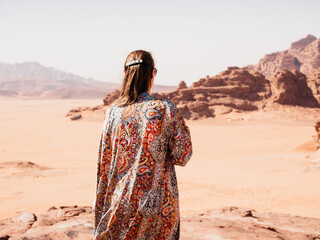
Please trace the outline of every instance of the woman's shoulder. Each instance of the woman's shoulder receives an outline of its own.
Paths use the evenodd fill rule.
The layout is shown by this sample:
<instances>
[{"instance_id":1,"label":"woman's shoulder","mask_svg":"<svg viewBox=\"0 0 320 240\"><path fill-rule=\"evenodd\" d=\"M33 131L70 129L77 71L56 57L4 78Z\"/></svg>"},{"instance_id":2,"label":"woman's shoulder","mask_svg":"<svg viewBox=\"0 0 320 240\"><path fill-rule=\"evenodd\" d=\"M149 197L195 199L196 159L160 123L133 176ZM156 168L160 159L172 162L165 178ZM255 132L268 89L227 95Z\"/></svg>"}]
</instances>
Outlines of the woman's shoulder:
<instances>
[{"instance_id":1,"label":"woman's shoulder","mask_svg":"<svg viewBox=\"0 0 320 240\"><path fill-rule=\"evenodd\" d=\"M155 97L151 104L151 105L156 106L157 106L165 111L169 118L174 118L180 115L180 112L178 108L175 103L171 100L167 98L163 98Z\"/></svg>"},{"instance_id":2,"label":"woman's shoulder","mask_svg":"<svg viewBox=\"0 0 320 240\"><path fill-rule=\"evenodd\" d=\"M177 109L176 105L175 104L172 100L166 98L156 97L158 96L153 96L153 99L160 104L164 105L165 106L170 108L171 109Z\"/></svg>"}]
</instances>

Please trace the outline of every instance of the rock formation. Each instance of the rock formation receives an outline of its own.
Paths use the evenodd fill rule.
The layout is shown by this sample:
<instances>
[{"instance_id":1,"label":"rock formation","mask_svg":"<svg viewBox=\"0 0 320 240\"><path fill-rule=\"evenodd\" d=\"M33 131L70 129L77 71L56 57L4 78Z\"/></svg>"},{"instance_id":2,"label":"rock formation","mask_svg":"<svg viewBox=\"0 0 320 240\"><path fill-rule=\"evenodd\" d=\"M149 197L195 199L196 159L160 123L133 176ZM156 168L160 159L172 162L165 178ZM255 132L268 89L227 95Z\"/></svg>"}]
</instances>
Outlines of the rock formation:
<instances>
[{"instance_id":1,"label":"rock formation","mask_svg":"<svg viewBox=\"0 0 320 240\"><path fill-rule=\"evenodd\" d=\"M181 82L175 91L155 94L153 95L160 98L166 98L171 100L176 104L183 116L187 119L197 119L209 117L213 117L216 115L225 114L234 111L240 112L257 110L264 106L264 101L271 95L270 86L270 82L261 74L253 70L249 69L234 67L229 67L228 69L213 77L207 76L206 78L202 78L198 81L193 83L189 88L186 87L184 82Z\"/></svg>"},{"instance_id":2,"label":"rock formation","mask_svg":"<svg viewBox=\"0 0 320 240\"><path fill-rule=\"evenodd\" d=\"M320 239L320 232L319 227L320 223L320 219L303 217L286 214L281 214L269 212L262 212L252 209L240 208L232 206L199 213L195 215L181 217L181 229L180 233L181 239L189 240L194 239L200 240L209 239L244 239L248 240L261 239L282 239L286 240L293 239L307 240L314 239ZM93 238L93 228L94 214L89 206L75 206L70 206L50 207L47 212L42 213L37 216L33 213L29 212L23 212L12 218L6 219L0 221L0 240L41 239L49 239L53 240L68 239L80 240Z\"/></svg>"},{"instance_id":3,"label":"rock formation","mask_svg":"<svg viewBox=\"0 0 320 240\"><path fill-rule=\"evenodd\" d=\"M186 89L187 87L186 83L184 81L180 81L180 82L177 88L175 89L177 90Z\"/></svg>"},{"instance_id":4,"label":"rock formation","mask_svg":"<svg viewBox=\"0 0 320 240\"><path fill-rule=\"evenodd\" d=\"M198 119L202 118L213 117L217 114L223 114L228 113L234 110L240 112L257 110L263 106L263 100L267 99L271 94L270 87L270 82L261 74L253 70L249 69L234 67L229 67L228 70L224 71L219 75L212 77L201 78L199 81L193 83L191 87L188 88L185 82L181 81L178 86L174 91L158 93L152 93L153 96L160 98L164 98L172 100L177 106L182 114L187 119ZM104 105L110 105L119 96L120 92L119 90L115 90L103 99Z\"/></svg>"},{"instance_id":5,"label":"rock formation","mask_svg":"<svg viewBox=\"0 0 320 240\"><path fill-rule=\"evenodd\" d=\"M314 125L314 126L316 133L316 149L320 149L320 121L317 121Z\"/></svg>"},{"instance_id":6,"label":"rock formation","mask_svg":"<svg viewBox=\"0 0 320 240\"><path fill-rule=\"evenodd\" d=\"M296 71L291 72L287 70L283 70L278 72L271 81L272 91L273 95L272 97L273 101L280 104L291 105L295 106L296 105L305 107L318 108L320 107L319 101L317 101L307 83L306 76L300 72Z\"/></svg>"},{"instance_id":7,"label":"rock formation","mask_svg":"<svg viewBox=\"0 0 320 240\"><path fill-rule=\"evenodd\" d=\"M103 100L104 105L109 105L114 101L120 96L120 90L117 89L115 90L109 94L107 94L105 98Z\"/></svg>"},{"instance_id":8,"label":"rock formation","mask_svg":"<svg viewBox=\"0 0 320 240\"><path fill-rule=\"evenodd\" d=\"M240 113L264 109L266 107L273 107L275 103L284 106L288 105L312 108L320 108L320 104L314 96L313 93L319 93L319 71L313 73L314 78L308 82L305 75L297 71L292 71L284 70L280 71L269 81L260 73L252 69L248 68L229 67L228 69L213 77L207 76L198 80L188 87L184 81L181 81L176 89L172 91L154 93L150 94L156 97L169 99L176 104L184 118L193 120L217 116L235 112ZM77 113L83 113L83 111L105 110L107 106L111 105L120 95L120 90L115 90L107 95L103 100L103 104L94 108L88 108L88 107L72 109L67 116L71 116ZM313 86L311 89L308 85Z\"/></svg>"},{"instance_id":9,"label":"rock formation","mask_svg":"<svg viewBox=\"0 0 320 240\"><path fill-rule=\"evenodd\" d=\"M307 81L308 85L312 91L314 96L320 104L320 67L319 69L313 72L307 76Z\"/></svg>"},{"instance_id":10,"label":"rock formation","mask_svg":"<svg viewBox=\"0 0 320 240\"><path fill-rule=\"evenodd\" d=\"M258 64L250 67L262 73L268 79L272 78L276 72L286 69L291 71L296 70L301 72L307 75L320 68L320 39L318 39L312 35L307 35L306 37L292 43L290 48L287 50L268 54L260 60Z\"/></svg>"}]
</instances>

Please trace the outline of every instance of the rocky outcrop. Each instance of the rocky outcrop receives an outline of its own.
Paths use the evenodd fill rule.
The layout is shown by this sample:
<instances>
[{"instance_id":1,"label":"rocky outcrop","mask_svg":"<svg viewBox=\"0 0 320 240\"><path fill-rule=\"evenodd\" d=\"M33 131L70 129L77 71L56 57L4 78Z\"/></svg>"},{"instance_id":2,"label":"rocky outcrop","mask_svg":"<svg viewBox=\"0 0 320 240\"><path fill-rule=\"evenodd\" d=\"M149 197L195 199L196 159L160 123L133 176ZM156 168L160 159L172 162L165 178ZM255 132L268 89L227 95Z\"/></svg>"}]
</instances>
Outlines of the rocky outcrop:
<instances>
[{"instance_id":1,"label":"rocky outcrop","mask_svg":"<svg viewBox=\"0 0 320 240\"><path fill-rule=\"evenodd\" d=\"M241 112L246 111L253 111L262 108L266 99L271 96L270 83L262 74L250 69L234 67L229 67L227 70L222 72L218 75L211 77L202 78L198 81L193 83L188 89L183 81L181 82L176 90L171 92L152 94L159 98L166 98L171 100L176 104L183 116L187 119L198 119L210 117L214 117L218 115L229 113L233 111Z\"/></svg>"},{"instance_id":2,"label":"rocky outcrop","mask_svg":"<svg viewBox=\"0 0 320 240\"><path fill-rule=\"evenodd\" d=\"M82 118L84 117L82 116L90 115L91 113L99 111L102 119L102 117L104 117L105 106L103 105L97 105L99 106L91 107L77 107L70 110L66 115L67 118L68 116L70 120L75 121L73 120L78 120Z\"/></svg>"},{"instance_id":3,"label":"rocky outcrop","mask_svg":"<svg viewBox=\"0 0 320 240\"><path fill-rule=\"evenodd\" d=\"M276 72L286 69L291 71L296 70L301 72L307 75L320 68L320 39L317 39L314 35L309 35L304 38L292 43L290 48L287 50L268 54L260 60L258 64L250 67L258 71L264 75L268 79L272 78Z\"/></svg>"},{"instance_id":4,"label":"rocky outcrop","mask_svg":"<svg viewBox=\"0 0 320 240\"><path fill-rule=\"evenodd\" d=\"M308 45L314 41L318 39L314 36L310 34L308 35L304 38L301 39L297 41L292 43L291 45L291 49L296 49L300 50L305 48Z\"/></svg>"},{"instance_id":5,"label":"rocky outcrop","mask_svg":"<svg viewBox=\"0 0 320 240\"><path fill-rule=\"evenodd\" d=\"M278 72L271 81L272 91L273 92L272 101L281 104L288 105L308 107L315 108L319 108L320 106L319 102L317 101L307 83L306 76L300 72L296 71L291 72L287 70L283 70Z\"/></svg>"},{"instance_id":6,"label":"rocky outcrop","mask_svg":"<svg viewBox=\"0 0 320 240\"><path fill-rule=\"evenodd\" d=\"M195 82L188 88L185 82L181 81L178 86L174 91L158 93L152 93L153 96L160 98L165 98L173 101L177 106L183 116L187 119L198 119L211 117L215 117L216 114L225 114L234 111L240 112L257 110L263 106L263 100L266 100L271 95L270 82L261 74L253 70L249 69L234 67L229 67L228 70L224 71L219 75L212 77L201 78L199 81ZM120 92L119 90L115 90L103 99L104 105L110 105L119 96Z\"/></svg>"},{"instance_id":7,"label":"rocky outcrop","mask_svg":"<svg viewBox=\"0 0 320 240\"><path fill-rule=\"evenodd\" d=\"M91 239L93 236L93 216L91 207L87 206L79 206L75 205L73 206L61 206L58 208L54 207L50 207L47 212L40 214L36 216L32 213L20 213L14 218L2 220L0 223L0 239L18 240L19 239L71 239Z\"/></svg>"},{"instance_id":8,"label":"rocky outcrop","mask_svg":"<svg viewBox=\"0 0 320 240\"><path fill-rule=\"evenodd\" d=\"M103 104L105 105L109 105L113 103L120 95L120 90L117 89L115 90L109 94L107 94L105 98L103 100Z\"/></svg>"},{"instance_id":9,"label":"rocky outcrop","mask_svg":"<svg viewBox=\"0 0 320 240\"><path fill-rule=\"evenodd\" d=\"M205 239L244 239L248 240L261 239L282 239L286 240L293 239L307 240L314 239L320 239L320 232L319 227L320 223L320 219L303 217L286 214L267 212L262 212L252 209L240 208L232 206L199 213L195 215L181 217L181 229L180 233L181 239L189 240L194 239L200 240ZM53 240L68 239L82 240L83 239L92 239L94 234L93 230L94 214L90 206L79 206L75 205L71 206L50 207L46 212L42 213L37 216L33 213L29 212L22 212L14 217L0 221L0 239L7 240L30 239L49 239Z\"/></svg>"},{"instance_id":10,"label":"rocky outcrop","mask_svg":"<svg viewBox=\"0 0 320 240\"><path fill-rule=\"evenodd\" d=\"M228 69L215 76L207 76L198 80L188 87L184 81L181 81L175 90L166 92L150 93L155 97L168 99L172 101L176 104L184 118L193 120L212 117L227 114L233 112L240 113L264 109L266 107L274 107L274 104L297 106L313 108L320 108L319 103L313 94L319 92L318 83L319 72L314 72L315 80L307 82L306 76L298 71L281 70L270 81L264 77L261 73L249 68L228 67ZM77 113L81 113L84 111L104 110L118 98L120 94L120 90L115 90L107 95L103 100L103 104L94 108L77 108L70 111L67 116L71 116ZM309 86L309 85L314 85L314 93Z\"/></svg>"},{"instance_id":11,"label":"rocky outcrop","mask_svg":"<svg viewBox=\"0 0 320 240\"><path fill-rule=\"evenodd\" d=\"M312 91L314 96L320 104L320 67L319 69L311 73L307 76L307 81L308 85Z\"/></svg>"},{"instance_id":12,"label":"rocky outcrop","mask_svg":"<svg viewBox=\"0 0 320 240\"><path fill-rule=\"evenodd\" d=\"M175 89L177 90L186 89L187 87L186 83L184 81L180 81L180 82L177 88Z\"/></svg>"},{"instance_id":13,"label":"rocky outcrop","mask_svg":"<svg viewBox=\"0 0 320 240\"><path fill-rule=\"evenodd\" d=\"M314 126L316 133L316 149L320 149L320 121L317 121L314 125Z\"/></svg>"}]
</instances>

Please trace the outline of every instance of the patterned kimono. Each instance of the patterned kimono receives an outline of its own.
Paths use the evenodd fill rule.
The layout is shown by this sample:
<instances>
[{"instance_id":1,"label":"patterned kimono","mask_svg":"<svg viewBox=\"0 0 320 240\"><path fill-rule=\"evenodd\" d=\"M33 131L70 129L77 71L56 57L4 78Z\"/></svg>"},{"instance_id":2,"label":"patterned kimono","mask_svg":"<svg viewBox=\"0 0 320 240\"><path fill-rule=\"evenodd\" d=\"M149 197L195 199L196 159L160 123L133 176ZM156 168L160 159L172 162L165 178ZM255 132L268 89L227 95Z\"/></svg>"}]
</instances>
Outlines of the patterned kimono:
<instances>
[{"instance_id":1,"label":"patterned kimono","mask_svg":"<svg viewBox=\"0 0 320 240\"><path fill-rule=\"evenodd\" d=\"M93 208L95 213L94 234L94 240L107 239L113 240L124 239L162 239L179 239L180 227L179 202L178 190L175 169L174 165L185 166L192 154L192 146L190 132L178 109L173 102L167 99L160 99L143 92L138 97L134 103L127 106L114 106L107 109L100 141L97 168L97 179L96 198Z\"/></svg>"}]
</instances>

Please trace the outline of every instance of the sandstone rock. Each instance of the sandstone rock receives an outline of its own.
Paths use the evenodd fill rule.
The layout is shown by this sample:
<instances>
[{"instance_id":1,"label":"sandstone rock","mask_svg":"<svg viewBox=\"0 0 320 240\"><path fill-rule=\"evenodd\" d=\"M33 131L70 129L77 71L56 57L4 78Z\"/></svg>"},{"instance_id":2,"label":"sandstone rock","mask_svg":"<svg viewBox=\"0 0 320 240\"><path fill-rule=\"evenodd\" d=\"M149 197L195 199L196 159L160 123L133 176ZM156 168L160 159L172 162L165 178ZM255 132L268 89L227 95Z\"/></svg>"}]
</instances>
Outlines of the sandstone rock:
<instances>
[{"instance_id":1,"label":"sandstone rock","mask_svg":"<svg viewBox=\"0 0 320 240\"><path fill-rule=\"evenodd\" d=\"M178 90L187 88L187 86L185 82L184 81L180 81L180 82L177 88L175 89Z\"/></svg>"},{"instance_id":2,"label":"sandstone rock","mask_svg":"<svg viewBox=\"0 0 320 240\"><path fill-rule=\"evenodd\" d=\"M184 82L180 82L179 86L173 91L153 93L151 95L161 99L164 98L172 101L176 104L184 118L193 120L212 117L233 112L239 113L260 110L266 107L273 107L273 103L285 105L293 105L314 108L320 107L311 90L308 86L305 75L296 71L293 73L287 70L280 71L271 81L265 78L265 76L257 71L249 68L228 67L228 69L215 76L202 78L195 82L188 88ZM85 108L73 109L67 114L72 116L76 113L82 113L87 111L105 110L105 107L110 105L120 96L120 91L116 90L106 96L103 100L104 105L86 109ZM318 92L318 80L309 81L310 85L314 85L315 92ZM318 73L314 73L315 78L319 77Z\"/></svg>"},{"instance_id":3,"label":"sandstone rock","mask_svg":"<svg viewBox=\"0 0 320 240\"><path fill-rule=\"evenodd\" d=\"M196 94L193 96L196 101L206 101L207 100L205 94L201 93L197 94Z\"/></svg>"},{"instance_id":4,"label":"sandstone rock","mask_svg":"<svg viewBox=\"0 0 320 240\"><path fill-rule=\"evenodd\" d=\"M312 93L311 89L308 87L305 75L297 71L291 72L287 70L283 70L278 72L271 81L274 102L287 105L295 105L307 107L316 108L320 107L320 105L315 98Z\"/></svg>"},{"instance_id":5,"label":"sandstone rock","mask_svg":"<svg viewBox=\"0 0 320 240\"><path fill-rule=\"evenodd\" d=\"M260 106L265 106L259 102L261 101L265 101L272 95L270 81L266 79L263 75L256 71L248 68L229 67L228 69L213 77L207 76L194 83L188 89L182 89L171 92L154 95L161 98L167 98L173 101L181 110L182 115L187 119L198 119L206 117L214 117L216 113L217 115L231 113L233 109L241 112L244 111L251 111L258 110ZM221 106L216 111L214 106Z\"/></svg>"},{"instance_id":6,"label":"sandstone rock","mask_svg":"<svg viewBox=\"0 0 320 240\"><path fill-rule=\"evenodd\" d=\"M301 39L297 41L292 43L291 45L291 49L302 49L304 48L311 43L316 40L318 39L314 36L310 34L308 35L304 38Z\"/></svg>"},{"instance_id":7,"label":"sandstone rock","mask_svg":"<svg viewBox=\"0 0 320 240\"><path fill-rule=\"evenodd\" d=\"M217 115L222 115L227 114L233 111L233 108L222 105L216 105L214 106L210 106L210 109Z\"/></svg>"},{"instance_id":8,"label":"sandstone rock","mask_svg":"<svg viewBox=\"0 0 320 240\"><path fill-rule=\"evenodd\" d=\"M263 239L267 240L278 239L292 239L307 240L320 238L320 232L319 227L320 223L320 219L296 216L288 214L258 211L250 208L241 208L233 206L206 211L191 215L181 216L181 239L189 240L194 239L200 240L209 239L244 239L248 240ZM13 221L13 218L5 219L0 221L0 239L7 240L48 239L52 240L71 239L77 240L92 239L93 235L94 214L91 210L90 206L76 206L52 207L46 212L39 214L32 225L27 225L23 228L23 222L19 222Z\"/></svg>"},{"instance_id":9,"label":"sandstone rock","mask_svg":"<svg viewBox=\"0 0 320 240\"><path fill-rule=\"evenodd\" d=\"M37 219L36 215L30 212L23 212L21 213L17 216L12 219L14 223L28 223L33 224Z\"/></svg>"},{"instance_id":10,"label":"sandstone rock","mask_svg":"<svg viewBox=\"0 0 320 240\"><path fill-rule=\"evenodd\" d=\"M85 206L65 206L61 208L51 207L47 212L40 214L37 218L33 218L34 220L33 224L25 225L25 221L16 221L13 219L21 219L20 215L11 219L5 219L0 222L0 238L10 237L6 239L20 240L25 239L50 239L54 240L67 239L76 239L80 240L85 239L91 239L93 236L93 225L94 217L91 210L91 207ZM23 217L29 224L29 220L32 220L32 215L28 213L27 217Z\"/></svg>"},{"instance_id":11,"label":"sandstone rock","mask_svg":"<svg viewBox=\"0 0 320 240\"><path fill-rule=\"evenodd\" d=\"M72 120L77 120L81 118L83 116L81 114L77 114L69 118Z\"/></svg>"},{"instance_id":12,"label":"sandstone rock","mask_svg":"<svg viewBox=\"0 0 320 240\"><path fill-rule=\"evenodd\" d=\"M114 101L120 96L120 90L117 89L112 92L108 94L107 95L103 100L104 105L109 105Z\"/></svg>"},{"instance_id":13,"label":"sandstone rock","mask_svg":"<svg viewBox=\"0 0 320 240\"><path fill-rule=\"evenodd\" d=\"M260 60L258 64L250 67L262 73L267 79L271 79L275 74L277 72L286 69L291 71L296 70L301 72L307 75L320 68L320 39L317 39L315 36L309 35L304 38L292 43L290 48L284 51L268 54Z\"/></svg>"},{"instance_id":14,"label":"sandstone rock","mask_svg":"<svg viewBox=\"0 0 320 240\"><path fill-rule=\"evenodd\" d=\"M282 239L286 240L293 239L305 240L312 239L316 239L320 237L320 231L312 224L319 224L319 222L313 223L305 221L307 218L285 214L277 214L257 211L253 209L240 208L233 206L213 210L197 214L187 217L182 217L181 237L186 240L197 239L201 240L208 239L217 239L221 240L242 239L250 240L261 239L267 240L278 239Z\"/></svg>"},{"instance_id":15,"label":"sandstone rock","mask_svg":"<svg viewBox=\"0 0 320 240\"><path fill-rule=\"evenodd\" d=\"M317 121L314 125L314 126L316 133L316 149L320 149L320 121Z\"/></svg>"},{"instance_id":16,"label":"sandstone rock","mask_svg":"<svg viewBox=\"0 0 320 240\"><path fill-rule=\"evenodd\" d=\"M307 81L308 85L312 91L314 96L320 104L320 68L315 71L311 73L307 76Z\"/></svg>"}]
</instances>

